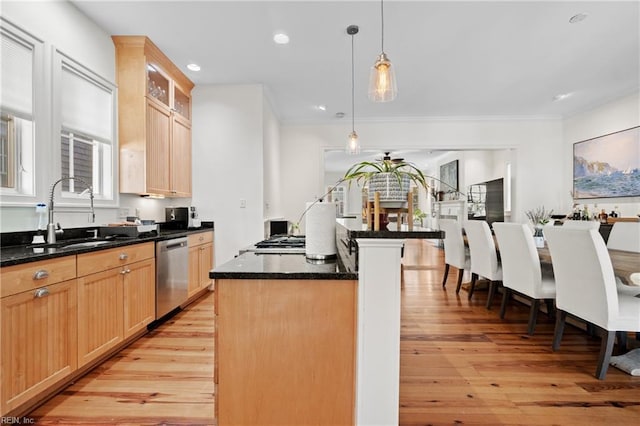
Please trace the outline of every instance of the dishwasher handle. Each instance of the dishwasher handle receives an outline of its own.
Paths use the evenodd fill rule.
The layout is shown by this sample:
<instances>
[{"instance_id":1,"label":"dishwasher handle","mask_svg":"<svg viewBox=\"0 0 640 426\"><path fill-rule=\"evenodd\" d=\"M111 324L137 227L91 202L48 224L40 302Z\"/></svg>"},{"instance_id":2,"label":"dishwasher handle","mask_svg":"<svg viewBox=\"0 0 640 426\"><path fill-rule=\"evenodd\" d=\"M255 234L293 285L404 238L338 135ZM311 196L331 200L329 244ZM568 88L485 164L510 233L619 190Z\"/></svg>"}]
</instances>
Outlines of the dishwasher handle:
<instances>
[{"instance_id":1,"label":"dishwasher handle","mask_svg":"<svg viewBox=\"0 0 640 426\"><path fill-rule=\"evenodd\" d=\"M179 249L187 246L187 239L185 238L180 238L182 239L178 239L170 240L165 242L159 243L160 247L159 247L161 251L169 251Z\"/></svg>"}]
</instances>

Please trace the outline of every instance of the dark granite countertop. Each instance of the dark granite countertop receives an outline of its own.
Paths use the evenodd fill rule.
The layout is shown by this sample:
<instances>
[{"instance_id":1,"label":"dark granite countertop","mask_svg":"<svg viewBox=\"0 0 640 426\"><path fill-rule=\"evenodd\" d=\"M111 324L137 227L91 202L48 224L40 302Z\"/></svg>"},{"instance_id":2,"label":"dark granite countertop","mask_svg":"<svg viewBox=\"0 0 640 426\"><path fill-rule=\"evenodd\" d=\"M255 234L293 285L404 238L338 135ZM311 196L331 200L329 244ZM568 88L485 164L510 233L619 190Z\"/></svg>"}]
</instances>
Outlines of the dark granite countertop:
<instances>
[{"instance_id":1,"label":"dark granite countertop","mask_svg":"<svg viewBox=\"0 0 640 426\"><path fill-rule=\"evenodd\" d=\"M147 242L156 242L175 238L184 237L190 234L196 233L213 231L213 227L204 227L202 228L185 230L173 229L161 229L157 234L138 237L139 238L114 239L95 247L48 247L24 242L20 240L20 233L11 233L17 235L11 235L3 234L2 243L0 250L0 267L15 265L72 255L102 250ZM81 228L83 233L70 231L64 231L68 234L68 238L58 240L58 244L91 241L85 237L81 238L75 237L81 235L86 235L86 228ZM12 245L12 242L21 242L21 243ZM103 238L98 238L98 240L106 240Z\"/></svg>"},{"instance_id":2,"label":"dark granite countertop","mask_svg":"<svg viewBox=\"0 0 640 426\"><path fill-rule=\"evenodd\" d=\"M440 230L436 230L425 228L414 227L414 231L402 230L398 231L392 230L385 230L375 231L363 229L363 225L361 219L337 219L337 225L346 229L349 239L365 238L398 239L444 239L444 232Z\"/></svg>"},{"instance_id":3,"label":"dark granite countertop","mask_svg":"<svg viewBox=\"0 0 640 426\"><path fill-rule=\"evenodd\" d=\"M307 260L305 254L262 254L247 252L216 268L209 272L209 277L215 279L272 279L276 280L289 279L330 280L358 280L358 274L347 270L339 260L327 261L323 263Z\"/></svg>"}]
</instances>

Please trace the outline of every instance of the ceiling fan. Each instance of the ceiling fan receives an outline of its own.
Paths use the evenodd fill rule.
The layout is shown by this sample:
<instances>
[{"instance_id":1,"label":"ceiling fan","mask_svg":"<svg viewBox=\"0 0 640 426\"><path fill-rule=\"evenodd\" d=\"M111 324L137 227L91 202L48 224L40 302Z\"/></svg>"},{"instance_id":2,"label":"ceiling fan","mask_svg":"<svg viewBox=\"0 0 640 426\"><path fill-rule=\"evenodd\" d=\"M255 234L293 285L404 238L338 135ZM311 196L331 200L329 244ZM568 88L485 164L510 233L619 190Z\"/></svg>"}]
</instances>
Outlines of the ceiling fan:
<instances>
[{"instance_id":1,"label":"ceiling fan","mask_svg":"<svg viewBox=\"0 0 640 426\"><path fill-rule=\"evenodd\" d=\"M384 156L381 158L377 158L376 161L390 161L393 163L399 163L405 160L403 159L405 158L393 158L389 155L392 153L390 151L388 152L384 152Z\"/></svg>"}]
</instances>

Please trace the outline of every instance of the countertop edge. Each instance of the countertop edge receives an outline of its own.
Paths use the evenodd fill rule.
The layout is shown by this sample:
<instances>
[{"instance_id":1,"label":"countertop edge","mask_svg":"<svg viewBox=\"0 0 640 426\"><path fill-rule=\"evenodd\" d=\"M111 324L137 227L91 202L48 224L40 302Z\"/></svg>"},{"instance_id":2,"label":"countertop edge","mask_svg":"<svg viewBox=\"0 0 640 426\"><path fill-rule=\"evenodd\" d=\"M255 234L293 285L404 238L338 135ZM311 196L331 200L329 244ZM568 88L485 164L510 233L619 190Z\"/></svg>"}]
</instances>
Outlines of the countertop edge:
<instances>
[{"instance_id":1,"label":"countertop edge","mask_svg":"<svg viewBox=\"0 0 640 426\"><path fill-rule=\"evenodd\" d=\"M207 232L214 232L214 228L197 228L199 229L179 230L169 230L161 231L161 235L124 240L116 240L94 247L81 247L65 250L43 248L44 253L32 253L21 255L11 258L1 258L2 251L11 250L11 247L0 248L0 267L6 267L52 259L69 256L105 250L120 247L151 242L157 242L177 238L185 237L192 234ZM23 246L13 246L17 249Z\"/></svg>"}]
</instances>

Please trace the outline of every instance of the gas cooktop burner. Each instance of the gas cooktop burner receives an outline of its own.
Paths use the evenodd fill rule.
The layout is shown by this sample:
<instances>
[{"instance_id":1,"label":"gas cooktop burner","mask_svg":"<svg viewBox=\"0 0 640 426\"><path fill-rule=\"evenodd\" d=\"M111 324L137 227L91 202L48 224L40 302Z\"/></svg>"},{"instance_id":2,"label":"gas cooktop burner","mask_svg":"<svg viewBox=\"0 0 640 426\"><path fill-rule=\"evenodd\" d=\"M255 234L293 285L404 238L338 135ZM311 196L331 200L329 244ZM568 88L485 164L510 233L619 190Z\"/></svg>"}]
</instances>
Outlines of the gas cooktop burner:
<instances>
[{"instance_id":1,"label":"gas cooktop burner","mask_svg":"<svg viewBox=\"0 0 640 426\"><path fill-rule=\"evenodd\" d=\"M305 248L305 236L276 235L274 235L268 239L260 242L256 244L256 248Z\"/></svg>"}]
</instances>

